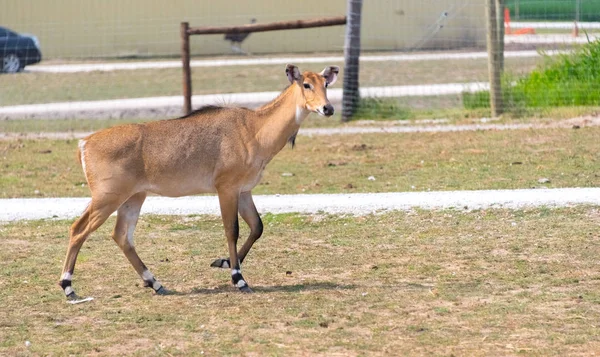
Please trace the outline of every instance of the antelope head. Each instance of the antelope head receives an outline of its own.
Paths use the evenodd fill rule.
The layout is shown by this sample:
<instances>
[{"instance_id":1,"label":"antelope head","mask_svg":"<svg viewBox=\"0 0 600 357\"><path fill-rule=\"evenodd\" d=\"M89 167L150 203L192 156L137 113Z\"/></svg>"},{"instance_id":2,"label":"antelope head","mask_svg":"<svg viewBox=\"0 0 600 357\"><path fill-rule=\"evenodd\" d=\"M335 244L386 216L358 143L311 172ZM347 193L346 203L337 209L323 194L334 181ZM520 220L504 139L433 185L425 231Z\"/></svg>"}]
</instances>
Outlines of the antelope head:
<instances>
[{"instance_id":1,"label":"antelope head","mask_svg":"<svg viewBox=\"0 0 600 357\"><path fill-rule=\"evenodd\" d=\"M299 105L299 108L328 117L334 114L334 108L329 101L327 97L327 87L335 83L339 72L339 67L335 66L328 66L321 73L308 72L300 73L300 70L295 65L289 64L286 67L286 73L291 84L299 86L302 96L303 103Z\"/></svg>"}]
</instances>

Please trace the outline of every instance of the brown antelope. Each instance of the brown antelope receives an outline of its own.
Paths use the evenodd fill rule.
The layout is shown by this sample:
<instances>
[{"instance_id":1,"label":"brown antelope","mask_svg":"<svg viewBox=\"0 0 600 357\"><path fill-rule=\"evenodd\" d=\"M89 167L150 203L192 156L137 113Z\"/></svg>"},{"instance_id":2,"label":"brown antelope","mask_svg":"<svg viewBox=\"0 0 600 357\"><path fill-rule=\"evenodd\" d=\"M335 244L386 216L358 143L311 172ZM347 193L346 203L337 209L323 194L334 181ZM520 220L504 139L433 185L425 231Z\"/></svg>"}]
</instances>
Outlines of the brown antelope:
<instances>
[{"instance_id":1,"label":"brown antelope","mask_svg":"<svg viewBox=\"0 0 600 357\"><path fill-rule=\"evenodd\" d=\"M103 224L112 213L117 211L116 223L112 236L145 284L159 294L167 293L135 252L133 235L141 208L148 192L166 196L176 197L201 193L217 193L229 251L229 258L217 259L210 266L221 268L231 268L232 283L243 292L252 292L242 275L240 266L254 243L262 234L263 226L250 192L259 182L265 167L289 141L293 144L300 125L311 111L329 117L335 112L326 95L326 88L336 81L339 71L337 66L326 67L321 73L307 72L301 73L295 65L286 65L286 73L291 84L274 100L256 110L244 108L204 107L182 118L138 124L123 125L103 130L89 136L79 142L79 159L91 192L91 201L81 217L74 222L70 229L70 240L59 284L69 300L77 299L71 283L77 256L86 238ZM250 228L250 234L238 253L237 244L239 234L238 213Z\"/></svg>"}]
</instances>

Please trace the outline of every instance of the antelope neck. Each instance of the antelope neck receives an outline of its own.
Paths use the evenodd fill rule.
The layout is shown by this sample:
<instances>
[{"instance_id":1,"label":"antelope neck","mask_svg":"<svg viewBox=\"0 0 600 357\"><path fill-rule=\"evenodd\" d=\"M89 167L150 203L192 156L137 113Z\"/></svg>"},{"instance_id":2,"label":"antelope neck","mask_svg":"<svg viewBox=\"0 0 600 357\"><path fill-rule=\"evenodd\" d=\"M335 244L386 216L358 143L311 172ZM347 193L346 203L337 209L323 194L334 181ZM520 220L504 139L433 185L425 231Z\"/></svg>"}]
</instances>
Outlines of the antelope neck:
<instances>
[{"instance_id":1,"label":"antelope neck","mask_svg":"<svg viewBox=\"0 0 600 357\"><path fill-rule=\"evenodd\" d=\"M257 109L256 113L262 122L256 134L257 140L263 148L271 151L273 155L280 151L290 139L295 136L299 129L302 122L310 112L304 108L303 95L300 88L293 84L288 87L276 98L271 102Z\"/></svg>"}]
</instances>

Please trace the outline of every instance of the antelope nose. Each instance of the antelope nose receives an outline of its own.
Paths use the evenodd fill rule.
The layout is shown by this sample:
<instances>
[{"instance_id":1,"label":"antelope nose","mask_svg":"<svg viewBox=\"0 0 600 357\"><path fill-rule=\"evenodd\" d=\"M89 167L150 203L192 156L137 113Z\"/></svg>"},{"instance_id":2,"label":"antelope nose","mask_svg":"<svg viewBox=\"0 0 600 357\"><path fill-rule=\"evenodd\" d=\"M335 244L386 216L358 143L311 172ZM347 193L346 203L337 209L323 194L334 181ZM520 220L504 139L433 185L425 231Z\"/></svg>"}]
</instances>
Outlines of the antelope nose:
<instances>
[{"instance_id":1,"label":"antelope nose","mask_svg":"<svg viewBox=\"0 0 600 357\"><path fill-rule=\"evenodd\" d=\"M323 107L323 114L326 116L330 116L334 114L334 107L330 104L328 104Z\"/></svg>"}]
</instances>

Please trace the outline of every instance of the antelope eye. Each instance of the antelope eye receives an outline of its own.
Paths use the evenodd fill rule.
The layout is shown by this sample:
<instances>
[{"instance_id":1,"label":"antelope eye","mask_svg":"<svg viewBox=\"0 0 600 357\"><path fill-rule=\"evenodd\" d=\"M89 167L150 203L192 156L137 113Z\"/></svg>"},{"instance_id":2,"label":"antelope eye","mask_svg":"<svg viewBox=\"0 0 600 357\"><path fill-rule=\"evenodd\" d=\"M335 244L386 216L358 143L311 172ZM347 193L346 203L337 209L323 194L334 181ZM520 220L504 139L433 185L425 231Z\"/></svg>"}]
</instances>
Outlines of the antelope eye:
<instances>
[{"instance_id":1,"label":"antelope eye","mask_svg":"<svg viewBox=\"0 0 600 357\"><path fill-rule=\"evenodd\" d=\"M307 83L304 83L303 85L305 89L311 89L312 85L311 87L311 84Z\"/></svg>"}]
</instances>

